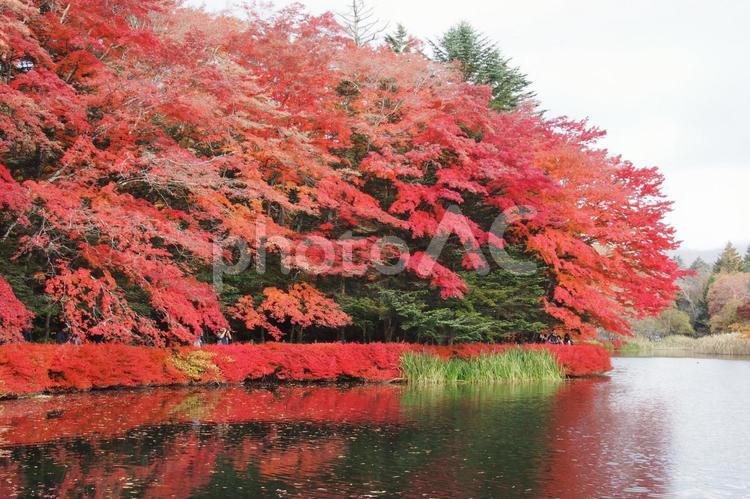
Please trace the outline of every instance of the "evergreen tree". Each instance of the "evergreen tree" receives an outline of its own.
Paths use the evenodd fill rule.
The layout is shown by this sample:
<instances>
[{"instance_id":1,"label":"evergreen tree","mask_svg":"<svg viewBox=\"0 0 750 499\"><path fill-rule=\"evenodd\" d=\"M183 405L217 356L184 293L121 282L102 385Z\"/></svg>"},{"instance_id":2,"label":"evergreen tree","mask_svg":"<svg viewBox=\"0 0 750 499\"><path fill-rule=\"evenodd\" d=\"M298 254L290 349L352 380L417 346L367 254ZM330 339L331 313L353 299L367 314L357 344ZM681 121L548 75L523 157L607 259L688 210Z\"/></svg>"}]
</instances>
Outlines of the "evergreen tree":
<instances>
[{"instance_id":1,"label":"evergreen tree","mask_svg":"<svg viewBox=\"0 0 750 499\"><path fill-rule=\"evenodd\" d=\"M714 265L714 273L732 273L741 271L743 264L741 256L731 242L729 242L719 258Z\"/></svg>"},{"instance_id":2,"label":"evergreen tree","mask_svg":"<svg viewBox=\"0 0 750 499\"><path fill-rule=\"evenodd\" d=\"M544 330L555 324L554 319L545 313L542 300L549 282L542 266L531 275L518 275L499 268L494 269L484 277L471 271L462 274L470 290L464 299L443 300L435 291L425 289L405 276L396 276L360 286L350 282L345 292L338 292L336 300L353 320L349 338L366 341L391 341L400 340L446 344L469 342L502 342L517 339L531 340Z\"/></svg>"},{"instance_id":3,"label":"evergreen tree","mask_svg":"<svg viewBox=\"0 0 750 499\"><path fill-rule=\"evenodd\" d=\"M511 111L519 107L523 102L533 98L534 94L528 90L530 83L525 74L521 73L518 68L510 66L510 60L503 57L496 45L466 22L461 22L450 29L436 42L432 43L433 48L436 59L443 62L459 61L461 70L466 80L477 85L489 85L492 89L492 96L491 107L499 111Z\"/></svg>"},{"instance_id":4,"label":"evergreen tree","mask_svg":"<svg viewBox=\"0 0 750 499\"><path fill-rule=\"evenodd\" d=\"M408 53L413 49L414 41L409 35L407 30L402 24L398 24L394 32L385 36L385 42L392 51L396 53Z\"/></svg>"},{"instance_id":5,"label":"evergreen tree","mask_svg":"<svg viewBox=\"0 0 750 499\"><path fill-rule=\"evenodd\" d=\"M741 267L742 272L750 272L750 247L748 247L742 263L742 269Z\"/></svg>"},{"instance_id":6,"label":"evergreen tree","mask_svg":"<svg viewBox=\"0 0 750 499\"><path fill-rule=\"evenodd\" d=\"M690 265L690 270L700 275L701 274L710 273L711 269L710 265L703 260L703 259L699 257Z\"/></svg>"}]
</instances>

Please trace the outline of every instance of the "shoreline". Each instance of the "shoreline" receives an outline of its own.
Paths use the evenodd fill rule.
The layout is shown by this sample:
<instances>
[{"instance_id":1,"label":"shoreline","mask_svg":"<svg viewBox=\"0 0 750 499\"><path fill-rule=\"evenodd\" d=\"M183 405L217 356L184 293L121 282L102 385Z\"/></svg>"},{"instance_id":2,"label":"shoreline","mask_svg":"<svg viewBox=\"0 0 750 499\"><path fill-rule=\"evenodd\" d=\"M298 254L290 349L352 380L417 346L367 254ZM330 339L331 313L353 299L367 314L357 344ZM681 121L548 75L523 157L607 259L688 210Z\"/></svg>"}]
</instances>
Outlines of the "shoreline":
<instances>
[{"instance_id":1,"label":"shoreline","mask_svg":"<svg viewBox=\"0 0 750 499\"><path fill-rule=\"evenodd\" d=\"M528 351L547 350L554 356L566 377L574 377L601 374L611 369L610 354L602 347L584 344L571 346L495 344L467 344L442 347L401 343L374 343L368 344L338 343L302 344L267 343L259 344L210 345L202 348L190 347L160 348L107 344L64 345L18 344L0 346L0 400L34 395L69 393L127 388L217 385L234 386L250 383L271 383L278 385L293 383L381 383L404 382L401 361L405 353L427 353L443 359L457 358L467 359L486 354L501 354L515 348Z\"/></svg>"},{"instance_id":2,"label":"shoreline","mask_svg":"<svg viewBox=\"0 0 750 499\"><path fill-rule=\"evenodd\" d=\"M750 339L738 333L726 333L704 336L699 338L677 335L667 336L657 341L651 340L643 337L635 336L627 340L615 353L624 356L653 356L673 354L677 356L688 355L696 355L730 357L750 357Z\"/></svg>"}]
</instances>

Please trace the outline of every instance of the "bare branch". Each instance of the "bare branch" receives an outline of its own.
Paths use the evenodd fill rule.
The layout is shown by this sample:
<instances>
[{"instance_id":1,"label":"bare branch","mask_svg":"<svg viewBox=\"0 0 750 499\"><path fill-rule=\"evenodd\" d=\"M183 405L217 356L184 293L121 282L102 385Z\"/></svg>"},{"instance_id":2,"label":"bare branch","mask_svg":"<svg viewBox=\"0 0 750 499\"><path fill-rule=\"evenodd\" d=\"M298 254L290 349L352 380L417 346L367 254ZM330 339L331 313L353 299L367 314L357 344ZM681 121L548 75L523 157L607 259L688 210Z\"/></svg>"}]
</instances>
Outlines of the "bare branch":
<instances>
[{"instance_id":1,"label":"bare branch","mask_svg":"<svg viewBox=\"0 0 750 499\"><path fill-rule=\"evenodd\" d=\"M337 14L345 30L349 35L358 47L366 46L379 38L388 28L388 23L383 23L375 15L374 9L366 4L364 0L351 0L348 12Z\"/></svg>"}]
</instances>

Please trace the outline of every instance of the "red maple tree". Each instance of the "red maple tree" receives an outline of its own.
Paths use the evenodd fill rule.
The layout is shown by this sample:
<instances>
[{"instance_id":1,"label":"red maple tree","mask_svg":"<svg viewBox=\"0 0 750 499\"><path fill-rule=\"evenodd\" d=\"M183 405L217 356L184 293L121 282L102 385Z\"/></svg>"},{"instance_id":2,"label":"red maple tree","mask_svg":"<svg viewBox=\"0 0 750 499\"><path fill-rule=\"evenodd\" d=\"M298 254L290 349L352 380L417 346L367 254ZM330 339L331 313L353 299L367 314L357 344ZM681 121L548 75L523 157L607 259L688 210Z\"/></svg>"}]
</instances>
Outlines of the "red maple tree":
<instances>
[{"instance_id":1,"label":"red maple tree","mask_svg":"<svg viewBox=\"0 0 750 499\"><path fill-rule=\"evenodd\" d=\"M246 21L182 8L170 0L72 0L64 6L52 1L10 0L0 9L0 111L0 221L16 254L33 256L48 276L47 293L61 306L61 321L79 338L155 344L186 342L229 325L218 295L197 276L214 261L213 246L240 237L258 251L257 227L262 223L267 237L282 236L296 243L310 236L332 239L353 232L358 276L374 272L357 266L384 235L396 234L410 241L412 256L406 267L414 279L427 281L445 297L460 298L467 289L458 271L481 265L474 251L457 260L428 254L429 238L448 230L472 251L513 242L548 266L552 281L544 307L564 330L590 336L599 327L622 333L628 330L627 316L656 313L670 301L678 268L665 254L676 247L672 230L662 220L670 205L659 192L662 178L656 169L636 167L595 147L600 133L582 123L544 119L531 108L500 114L489 110L490 89L465 84L454 69L430 61L419 54L396 54L384 49L353 46L330 16L312 17L296 7L265 17L251 11ZM301 327L338 327L348 322L335 303L307 283L290 284L289 293L270 287L258 306L245 297L229 311L251 327L264 327L279 335L258 313ZM1 279L0 303L12 303L15 319L3 316L4 340L16 340L30 317ZM520 206L533 207L535 216L514 221L503 235L492 232L491 223L498 215ZM353 266L337 251L328 274L350 277ZM21 56L34 63L30 71L13 69ZM131 303L135 295L149 304L147 312ZM356 162L342 152L355 151Z\"/></svg>"}]
</instances>

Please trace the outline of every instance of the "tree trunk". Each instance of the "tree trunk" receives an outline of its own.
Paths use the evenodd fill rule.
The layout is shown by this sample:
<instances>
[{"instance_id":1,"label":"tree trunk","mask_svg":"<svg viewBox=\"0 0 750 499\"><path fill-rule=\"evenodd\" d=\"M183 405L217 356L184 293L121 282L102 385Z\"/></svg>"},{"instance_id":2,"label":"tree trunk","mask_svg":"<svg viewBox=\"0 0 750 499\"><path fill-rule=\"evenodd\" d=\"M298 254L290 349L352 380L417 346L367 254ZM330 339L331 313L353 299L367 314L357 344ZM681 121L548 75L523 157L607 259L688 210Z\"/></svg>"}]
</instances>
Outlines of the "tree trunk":
<instances>
[{"instance_id":1,"label":"tree trunk","mask_svg":"<svg viewBox=\"0 0 750 499\"><path fill-rule=\"evenodd\" d=\"M48 308L46 315L45 322L45 343L49 343L50 342L51 330L50 331L51 323L52 309Z\"/></svg>"}]
</instances>

